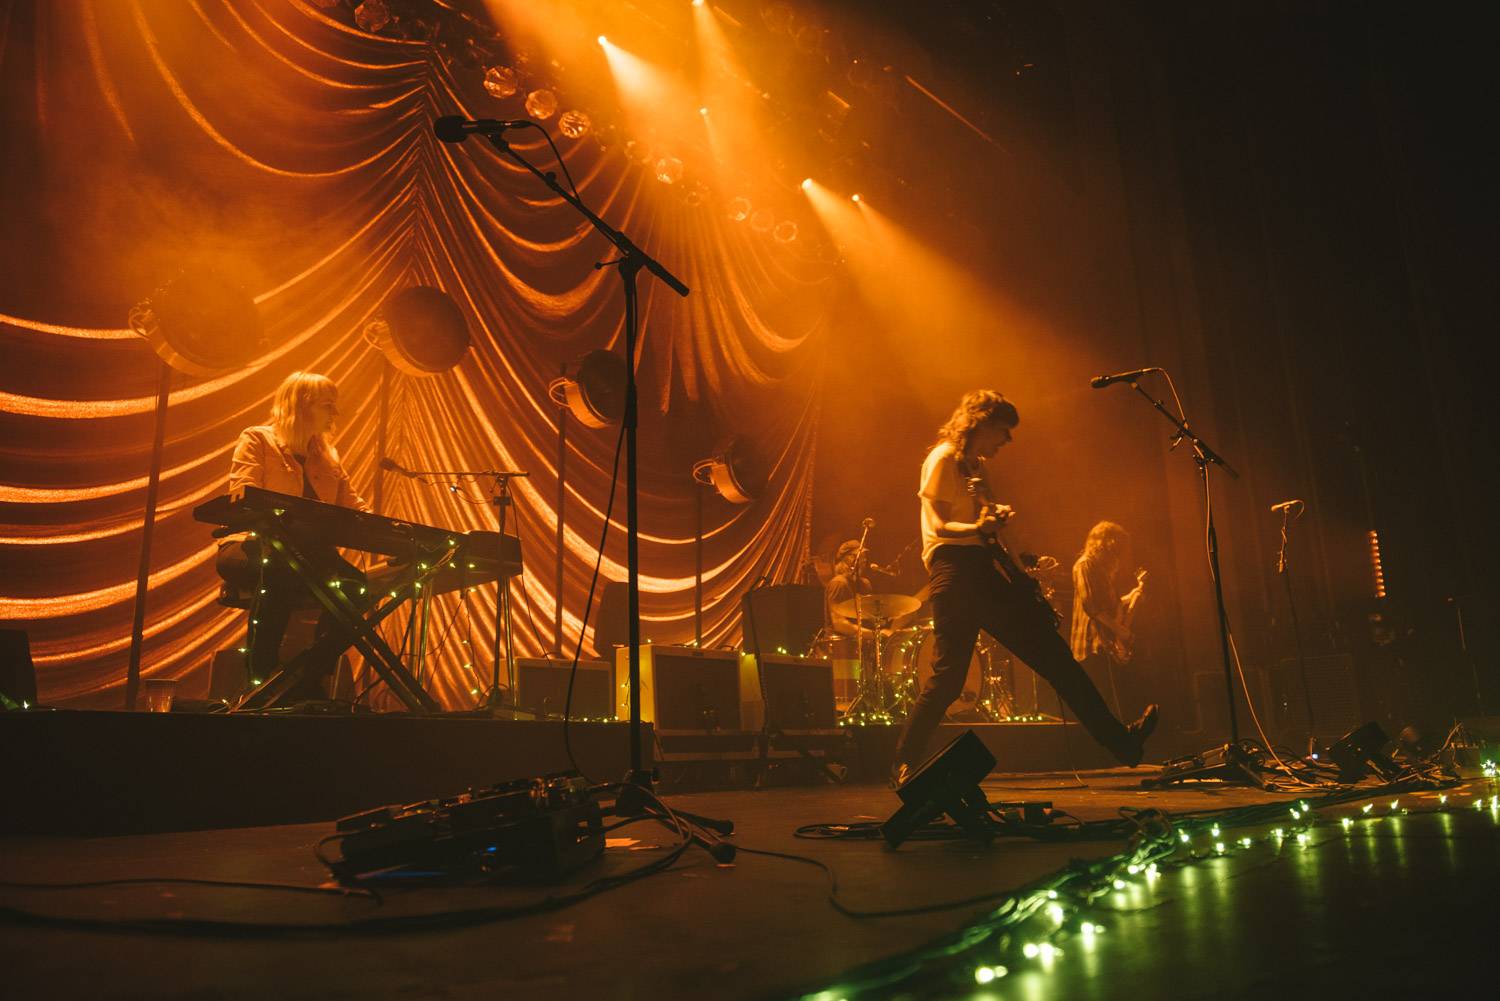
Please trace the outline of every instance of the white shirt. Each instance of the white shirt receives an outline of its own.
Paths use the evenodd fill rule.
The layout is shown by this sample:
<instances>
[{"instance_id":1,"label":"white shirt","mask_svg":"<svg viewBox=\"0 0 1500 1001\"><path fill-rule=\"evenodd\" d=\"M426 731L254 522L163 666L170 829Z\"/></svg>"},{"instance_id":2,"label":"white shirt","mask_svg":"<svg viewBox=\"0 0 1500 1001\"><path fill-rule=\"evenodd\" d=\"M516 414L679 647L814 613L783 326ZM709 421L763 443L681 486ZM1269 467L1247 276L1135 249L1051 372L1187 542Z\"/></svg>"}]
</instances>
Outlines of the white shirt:
<instances>
[{"instance_id":1,"label":"white shirt","mask_svg":"<svg viewBox=\"0 0 1500 1001\"><path fill-rule=\"evenodd\" d=\"M943 519L929 503L923 503L921 511L922 561L930 569L931 555L940 545L980 546L984 544L978 533L956 538L940 537L937 533L945 520L972 523L978 520L979 505L968 489L958 465L954 445L945 442L934 447L928 454L922 466L918 496L925 501L945 502L950 505L948 517Z\"/></svg>"}]
</instances>

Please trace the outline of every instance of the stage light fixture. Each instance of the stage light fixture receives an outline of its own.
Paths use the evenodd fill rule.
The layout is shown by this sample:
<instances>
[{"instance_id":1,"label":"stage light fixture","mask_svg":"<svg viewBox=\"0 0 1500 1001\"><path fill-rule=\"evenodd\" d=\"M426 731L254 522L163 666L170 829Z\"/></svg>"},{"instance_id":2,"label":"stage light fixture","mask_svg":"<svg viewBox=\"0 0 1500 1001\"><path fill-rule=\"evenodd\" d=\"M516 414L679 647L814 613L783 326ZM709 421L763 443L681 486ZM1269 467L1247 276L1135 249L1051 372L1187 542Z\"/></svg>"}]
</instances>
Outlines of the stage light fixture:
<instances>
[{"instance_id":1,"label":"stage light fixture","mask_svg":"<svg viewBox=\"0 0 1500 1001\"><path fill-rule=\"evenodd\" d=\"M806 177L801 183L801 188L805 191L810 191L814 183L812 177Z\"/></svg>"},{"instance_id":2,"label":"stage light fixture","mask_svg":"<svg viewBox=\"0 0 1500 1001\"><path fill-rule=\"evenodd\" d=\"M609 44L606 36L602 34L597 37L597 41L600 46L606 46Z\"/></svg>"},{"instance_id":3,"label":"stage light fixture","mask_svg":"<svg viewBox=\"0 0 1500 1001\"><path fill-rule=\"evenodd\" d=\"M978 784L995 768L996 759L972 729L967 731L922 763L895 792L904 805L881 826L882 835L892 848L897 847L919 828L945 814L972 836L987 843L993 836L987 799Z\"/></svg>"},{"instance_id":4,"label":"stage light fixture","mask_svg":"<svg viewBox=\"0 0 1500 1001\"><path fill-rule=\"evenodd\" d=\"M549 393L556 402L567 407L570 413L585 426L598 429L617 424L624 416L625 363L619 354L597 349L584 355L572 377L564 376L549 384Z\"/></svg>"},{"instance_id":5,"label":"stage light fixture","mask_svg":"<svg viewBox=\"0 0 1500 1001\"><path fill-rule=\"evenodd\" d=\"M674 184L682 178L684 169L683 161L677 157L667 156L657 160L654 171L656 179L664 184Z\"/></svg>"},{"instance_id":6,"label":"stage light fixture","mask_svg":"<svg viewBox=\"0 0 1500 1001\"><path fill-rule=\"evenodd\" d=\"M544 120L549 118L556 113L558 106L558 99L555 93L546 89L538 89L529 94L524 105L527 112L531 117Z\"/></svg>"},{"instance_id":7,"label":"stage light fixture","mask_svg":"<svg viewBox=\"0 0 1500 1001\"><path fill-rule=\"evenodd\" d=\"M519 88L519 77L516 71L508 66L500 65L495 65L487 68L483 81L484 89L493 97L497 99L504 99L514 96Z\"/></svg>"},{"instance_id":8,"label":"stage light fixture","mask_svg":"<svg viewBox=\"0 0 1500 1001\"><path fill-rule=\"evenodd\" d=\"M859 204L862 200L862 196L858 193L854 193L851 197L851 201Z\"/></svg>"},{"instance_id":9,"label":"stage light fixture","mask_svg":"<svg viewBox=\"0 0 1500 1001\"><path fill-rule=\"evenodd\" d=\"M566 112L559 118L558 126L560 131L568 138L577 139L582 138L590 131L592 124L590 117L581 110L574 109Z\"/></svg>"},{"instance_id":10,"label":"stage light fixture","mask_svg":"<svg viewBox=\"0 0 1500 1001\"><path fill-rule=\"evenodd\" d=\"M247 366L266 346L257 306L248 292L235 281L210 266L186 268L129 311L128 324L148 341L161 360L173 369L195 376L210 376Z\"/></svg>"},{"instance_id":11,"label":"stage light fixture","mask_svg":"<svg viewBox=\"0 0 1500 1001\"><path fill-rule=\"evenodd\" d=\"M384 303L377 318L366 327L366 335L386 356L395 367L410 375L425 376L447 371L459 363L470 346L470 334L463 313L455 301L442 290L427 286L413 286L397 293Z\"/></svg>"},{"instance_id":12,"label":"stage light fixture","mask_svg":"<svg viewBox=\"0 0 1500 1001\"><path fill-rule=\"evenodd\" d=\"M705 106L699 108L699 112L700 116L707 117L709 113L709 109Z\"/></svg>"},{"instance_id":13,"label":"stage light fixture","mask_svg":"<svg viewBox=\"0 0 1500 1001\"><path fill-rule=\"evenodd\" d=\"M709 458L701 460L692 466L692 475L697 482L713 486L721 496L735 504L748 504L755 500L765 488L768 477L762 465L753 458L751 451L738 438L732 438Z\"/></svg>"},{"instance_id":14,"label":"stage light fixture","mask_svg":"<svg viewBox=\"0 0 1500 1001\"><path fill-rule=\"evenodd\" d=\"M372 34L377 33L390 24L394 18L384 0L365 0L355 8L354 17L356 24L363 30Z\"/></svg>"}]
</instances>

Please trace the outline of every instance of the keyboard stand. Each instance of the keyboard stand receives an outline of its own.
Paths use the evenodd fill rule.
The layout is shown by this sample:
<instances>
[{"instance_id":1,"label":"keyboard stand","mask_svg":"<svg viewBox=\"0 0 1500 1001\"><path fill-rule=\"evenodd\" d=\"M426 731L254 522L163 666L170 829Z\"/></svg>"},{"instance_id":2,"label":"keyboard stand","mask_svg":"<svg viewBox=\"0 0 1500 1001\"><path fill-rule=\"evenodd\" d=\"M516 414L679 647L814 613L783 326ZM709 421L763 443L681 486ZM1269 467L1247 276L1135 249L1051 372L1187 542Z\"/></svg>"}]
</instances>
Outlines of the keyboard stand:
<instances>
[{"instance_id":1,"label":"keyboard stand","mask_svg":"<svg viewBox=\"0 0 1500 1001\"><path fill-rule=\"evenodd\" d=\"M311 594L343 630L338 642L348 635L370 666L411 713L420 715L439 714L443 707L429 695L376 630L376 626L408 599L417 596L422 586L421 578L411 578L394 585L385 600L366 615L355 598L345 592L340 581L329 579L306 554L274 510L258 515L250 526L269 550L303 582ZM244 699L230 712L255 712L273 708L317 659L331 655L321 640L297 656ZM457 545L422 553L413 562L414 567L426 563L435 570L454 555ZM330 653L335 658L346 646Z\"/></svg>"}]
</instances>

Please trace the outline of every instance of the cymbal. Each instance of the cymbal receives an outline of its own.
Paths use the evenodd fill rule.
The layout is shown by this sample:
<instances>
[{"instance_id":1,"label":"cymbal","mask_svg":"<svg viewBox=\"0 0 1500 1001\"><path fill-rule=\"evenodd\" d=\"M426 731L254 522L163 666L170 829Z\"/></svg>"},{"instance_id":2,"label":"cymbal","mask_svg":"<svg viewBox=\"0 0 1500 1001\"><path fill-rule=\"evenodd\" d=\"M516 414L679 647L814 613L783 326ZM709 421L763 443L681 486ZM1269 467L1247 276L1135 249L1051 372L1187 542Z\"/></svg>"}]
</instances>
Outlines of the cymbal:
<instances>
[{"instance_id":1,"label":"cymbal","mask_svg":"<svg viewBox=\"0 0 1500 1001\"><path fill-rule=\"evenodd\" d=\"M893 619L917 611L922 603L912 596L897 594L872 594L859 596L857 611L855 599L834 603L831 607L832 612L844 618L852 620L859 619L866 623Z\"/></svg>"}]
</instances>

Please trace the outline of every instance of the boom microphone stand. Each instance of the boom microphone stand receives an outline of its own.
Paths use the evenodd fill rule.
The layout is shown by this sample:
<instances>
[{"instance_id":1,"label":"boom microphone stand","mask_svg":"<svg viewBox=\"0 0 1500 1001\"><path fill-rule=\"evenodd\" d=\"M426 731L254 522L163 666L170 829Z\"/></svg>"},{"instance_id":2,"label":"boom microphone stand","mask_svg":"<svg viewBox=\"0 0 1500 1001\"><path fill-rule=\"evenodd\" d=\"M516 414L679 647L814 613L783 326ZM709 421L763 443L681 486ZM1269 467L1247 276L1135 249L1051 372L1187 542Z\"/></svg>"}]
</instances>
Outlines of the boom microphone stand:
<instances>
[{"instance_id":1,"label":"boom microphone stand","mask_svg":"<svg viewBox=\"0 0 1500 1001\"><path fill-rule=\"evenodd\" d=\"M1143 375L1165 369L1149 368L1114 376L1102 376L1092 381L1093 388L1102 388L1115 382L1126 382L1173 425L1175 432L1170 438L1170 450L1188 442L1201 480L1204 498L1207 546L1217 614L1224 675L1230 742L1185 759L1168 762L1161 775L1151 784L1165 784L1183 778L1214 778L1262 786L1240 746L1234 694L1234 667L1227 610L1224 602L1218 540L1214 517L1210 484L1210 465L1217 465L1232 478L1239 479L1239 473L1191 428L1185 417L1174 414L1159 400L1140 387L1139 378Z\"/></svg>"},{"instance_id":2,"label":"boom microphone stand","mask_svg":"<svg viewBox=\"0 0 1500 1001\"><path fill-rule=\"evenodd\" d=\"M540 180L550 191L580 214L619 251L619 258L599 263L595 267L617 266L624 293L624 351L626 376L623 427L626 449L627 539L629 650L628 665L631 765L625 783L649 787L653 782L641 761L638 480L637 443L638 414L635 369L638 316L638 292L635 280L643 267L682 297L690 294L687 286L622 232L610 226L573 194L558 183L555 172L540 170L508 144L503 133L513 128L534 127L546 134L536 123L486 120L468 121L450 115L434 123L434 132L442 142L461 142L470 134L481 134L501 153Z\"/></svg>"},{"instance_id":3,"label":"boom microphone stand","mask_svg":"<svg viewBox=\"0 0 1500 1001\"><path fill-rule=\"evenodd\" d=\"M1309 685L1304 647L1294 596L1289 557L1290 541L1290 526L1294 518L1299 519L1306 510L1306 504L1300 500L1291 500L1272 506L1271 511L1280 511L1282 517L1280 546L1277 559L1277 573L1283 578L1287 599L1309 731L1309 742L1315 746L1318 730Z\"/></svg>"}]
</instances>

